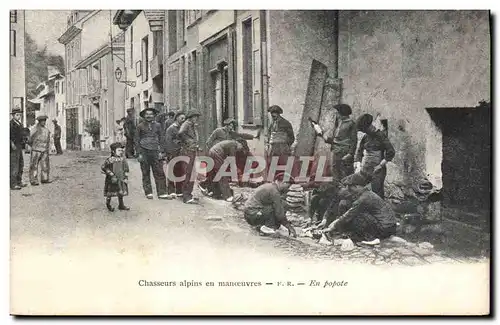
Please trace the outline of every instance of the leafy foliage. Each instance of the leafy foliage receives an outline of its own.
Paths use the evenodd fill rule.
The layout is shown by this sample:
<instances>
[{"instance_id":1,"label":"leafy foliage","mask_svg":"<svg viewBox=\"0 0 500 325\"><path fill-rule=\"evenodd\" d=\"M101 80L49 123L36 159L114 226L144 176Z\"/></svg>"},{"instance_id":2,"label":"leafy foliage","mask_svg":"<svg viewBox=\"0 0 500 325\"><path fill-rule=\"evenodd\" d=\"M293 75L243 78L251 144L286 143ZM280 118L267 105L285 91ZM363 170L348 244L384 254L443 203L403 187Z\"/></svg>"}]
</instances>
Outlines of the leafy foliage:
<instances>
[{"instance_id":1,"label":"leafy foliage","mask_svg":"<svg viewBox=\"0 0 500 325\"><path fill-rule=\"evenodd\" d=\"M27 97L31 99L37 96L36 88L39 84L47 79L48 75L47 67L51 65L57 67L62 74L66 73L64 70L65 66L63 57L59 55L54 55L47 52L47 48L39 49L36 43L29 34L26 34L25 43L25 53L26 75L26 85Z\"/></svg>"},{"instance_id":2,"label":"leafy foliage","mask_svg":"<svg viewBox=\"0 0 500 325\"><path fill-rule=\"evenodd\" d=\"M99 120L97 118L93 117L84 121L84 131L91 135L94 141L98 141L100 134L101 124Z\"/></svg>"}]
</instances>

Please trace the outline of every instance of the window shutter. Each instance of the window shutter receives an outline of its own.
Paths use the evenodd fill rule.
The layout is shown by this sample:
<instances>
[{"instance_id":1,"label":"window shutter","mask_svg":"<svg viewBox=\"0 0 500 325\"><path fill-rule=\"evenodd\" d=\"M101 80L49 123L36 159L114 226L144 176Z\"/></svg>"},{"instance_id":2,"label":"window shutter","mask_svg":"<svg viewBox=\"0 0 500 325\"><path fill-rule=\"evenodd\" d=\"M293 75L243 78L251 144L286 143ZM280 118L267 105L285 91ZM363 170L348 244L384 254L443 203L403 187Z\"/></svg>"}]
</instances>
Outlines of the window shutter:
<instances>
[{"instance_id":1,"label":"window shutter","mask_svg":"<svg viewBox=\"0 0 500 325\"><path fill-rule=\"evenodd\" d=\"M234 56L236 51L236 30L230 29L228 33L228 55L227 53L228 61L228 102L229 118L237 118L236 99L235 74L235 60Z\"/></svg>"},{"instance_id":2,"label":"window shutter","mask_svg":"<svg viewBox=\"0 0 500 325\"><path fill-rule=\"evenodd\" d=\"M260 18L254 18L252 22L252 33L253 65L253 105L253 111L254 121L256 125L262 125L262 71L261 48L261 39L260 22Z\"/></svg>"}]
</instances>

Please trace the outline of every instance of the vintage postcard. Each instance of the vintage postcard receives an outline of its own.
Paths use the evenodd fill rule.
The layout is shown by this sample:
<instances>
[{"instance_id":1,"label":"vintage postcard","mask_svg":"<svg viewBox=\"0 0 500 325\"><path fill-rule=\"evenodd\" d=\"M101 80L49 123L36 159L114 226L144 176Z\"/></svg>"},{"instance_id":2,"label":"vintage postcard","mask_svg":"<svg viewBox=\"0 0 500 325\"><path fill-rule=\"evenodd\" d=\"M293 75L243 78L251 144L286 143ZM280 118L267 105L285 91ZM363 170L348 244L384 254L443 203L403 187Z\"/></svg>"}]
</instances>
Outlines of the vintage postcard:
<instances>
[{"instance_id":1,"label":"vintage postcard","mask_svg":"<svg viewBox=\"0 0 500 325\"><path fill-rule=\"evenodd\" d=\"M14 10L10 10L10 314L16 315L490 315L491 158L491 18L488 10L164 10Z\"/></svg>"}]
</instances>

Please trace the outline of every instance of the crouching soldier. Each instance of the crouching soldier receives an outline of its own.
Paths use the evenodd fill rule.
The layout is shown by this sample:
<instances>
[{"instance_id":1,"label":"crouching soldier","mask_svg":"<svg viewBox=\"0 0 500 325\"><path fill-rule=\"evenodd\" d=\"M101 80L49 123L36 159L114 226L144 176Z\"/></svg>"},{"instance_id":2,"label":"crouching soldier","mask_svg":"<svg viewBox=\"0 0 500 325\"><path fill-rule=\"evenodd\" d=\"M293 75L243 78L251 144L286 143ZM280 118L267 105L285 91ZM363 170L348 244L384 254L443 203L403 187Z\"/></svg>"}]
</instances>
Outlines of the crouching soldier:
<instances>
[{"instance_id":1,"label":"crouching soldier","mask_svg":"<svg viewBox=\"0 0 500 325\"><path fill-rule=\"evenodd\" d=\"M251 226L258 227L259 230L264 233L272 233L278 229L282 225L287 228L291 236L296 237L296 232L294 228L286 218L284 202L282 201L282 197L288 190L292 181L290 175L285 173L277 174L273 183L266 183L258 187L252 197L249 198L244 207L244 215L245 219Z\"/></svg>"},{"instance_id":2,"label":"crouching soldier","mask_svg":"<svg viewBox=\"0 0 500 325\"><path fill-rule=\"evenodd\" d=\"M343 233L347 235L355 242L360 242L374 245L380 243L380 240L387 238L396 233L396 218L393 210L382 198L366 187L370 180L368 175L360 173L355 173L345 178L341 183L346 187L340 191L339 196L343 199L339 205L347 205L348 210L322 231L327 233L335 230Z\"/></svg>"},{"instance_id":3,"label":"crouching soldier","mask_svg":"<svg viewBox=\"0 0 500 325\"><path fill-rule=\"evenodd\" d=\"M39 165L41 165L41 183L43 184L52 183L49 179L50 167L49 155L50 143L50 131L46 126L46 122L48 118L45 114L37 117L38 123L34 132L29 140L29 144L31 147L30 172L30 181L31 185L35 186L39 185L38 178L38 173Z\"/></svg>"},{"instance_id":4,"label":"crouching soldier","mask_svg":"<svg viewBox=\"0 0 500 325\"><path fill-rule=\"evenodd\" d=\"M202 193L213 192L213 198L220 198L229 202L232 202L233 196L233 192L229 185L230 177L226 176L222 177L218 181L217 176L220 169L223 165L226 158L233 157L236 162L236 157L239 153L246 154L249 150L245 140L242 139L238 140L224 140L214 145L209 151L209 155L214 161L214 167L208 174L206 180L199 185L200 189Z\"/></svg>"}]
</instances>

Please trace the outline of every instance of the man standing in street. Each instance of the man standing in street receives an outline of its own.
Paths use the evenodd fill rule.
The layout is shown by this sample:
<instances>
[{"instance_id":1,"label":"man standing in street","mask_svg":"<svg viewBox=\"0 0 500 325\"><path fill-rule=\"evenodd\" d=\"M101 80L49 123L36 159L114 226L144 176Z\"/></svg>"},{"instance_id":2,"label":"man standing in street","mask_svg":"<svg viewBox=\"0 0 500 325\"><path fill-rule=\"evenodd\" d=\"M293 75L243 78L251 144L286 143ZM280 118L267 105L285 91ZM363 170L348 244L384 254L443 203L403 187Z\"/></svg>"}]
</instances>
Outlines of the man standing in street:
<instances>
[{"instance_id":1,"label":"man standing in street","mask_svg":"<svg viewBox=\"0 0 500 325\"><path fill-rule=\"evenodd\" d=\"M22 178L24 165L23 152L24 141L23 140L23 127L21 122L22 114L22 110L18 108L14 108L12 111L12 118L10 122L10 186L11 190L19 190L27 185L22 183Z\"/></svg>"},{"instance_id":2,"label":"man standing in street","mask_svg":"<svg viewBox=\"0 0 500 325\"><path fill-rule=\"evenodd\" d=\"M127 108L127 115L126 119L124 123L124 131L126 139L126 156L127 158L131 158L135 157L136 152L134 147L135 143L136 129L135 123L134 110L133 108L129 108L128 110Z\"/></svg>"},{"instance_id":3,"label":"man standing in street","mask_svg":"<svg viewBox=\"0 0 500 325\"><path fill-rule=\"evenodd\" d=\"M50 167L49 155L50 143L50 131L46 126L46 122L48 118L45 114L37 117L38 123L33 134L30 139L29 144L31 147L30 172L30 184L34 186L39 186L38 177L38 173L39 165L41 165L41 183L43 184L52 183L49 179Z\"/></svg>"},{"instance_id":4,"label":"man standing in street","mask_svg":"<svg viewBox=\"0 0 500 325\"><path fill-rule=\"evenodd\" d=\"M163 122L162 125L165 131L175 122L175 115L176 115L174 111L170 111L166 113L166 118Z\"/></svg>"},{"instance_id":5,"label":"man standing in street","mask_svg":"<svg viewBox=\"0 0 500 325\"><path fill-rule=\"evenodd\" d=\"M181 140L181 154L185 156L190 160L186 163L184 163L184 170L185 180L183 186L183 203L190 204L196 203L196 199L193 197L192 193L194 185L194 181L191 179L194 167L195 158L199 149L199 137L197 128L197 124L200 114L197 110L191 110L186 116L187 120L181 125L179 132L179 136Z\"/></svg>"},{"instance_id":6,"label":"man standing in street","mask_svg":"<svg viewBox=\"0 0 500 325\"><path fill-rule=\"evenodd\" d=\"M178 156L179 156L181 148L181 141L179 137L179 130L185 119L185 112L180 111L174 114L174 122L167 128L165 138L165 144L164 150L166 157L167 164L173 159ZM176 198L178 196L182 196L182 182L175 182L170 180L170 177L167 177L168 185L168 193L172 198ZM183 172L183 166L181 162L177 162L174 166L169 166L173 169L172 172L173 176L177 177L181 177ZM170 172L168 169L167 171L169 174Z\"/></svg>"},{"instance_id":7,"label":"man standing in street","mask_svg":"<svg viewBox=\"0 0 500 325\"><path fill-rule=\"evenodd\" d=\"M266 140L266 146L268 146L269 157L276 156L287 156L291 155L291 145L294 143L295 139L293 128L290 122L282 117L283 111L281 107L277 105L273 105L267 110L271 115L272 119L269 126L267 135Z\"/></svg>"},{"instance_id":8,"label":"man standing in street","mask_svg":"<svg viewBox=\"0 0 500 325\"><path fill-rule=\"evenodd\" d=\"M53 139L54 137L54 143L56 150L57 155L62 155L61 138L61 128L58 124L58 121L55 119L53 119L54 129L54 134Z\"/></svg>"},{"instance_id":9,"label":"man standing in street","mask_svg":"<svg viewBox=\"0 0 500 325\"><path fill-rule=\"evenodd\" d=\"M167 195L166 183L166 179L163 167L162 147L164 149L164 136L161 125L155 121L155 117L157 110L153 108L147 108L140 112L140 116L145 120L138 124L136 131L136 138L135 146L138 156L138 160L141 166L143 187L145 194L148 199L153 199L153 193L150 174L152 170L155 181L157 193L159 199L170 199L171 197Z\"/></svg>"}]
</instances>

